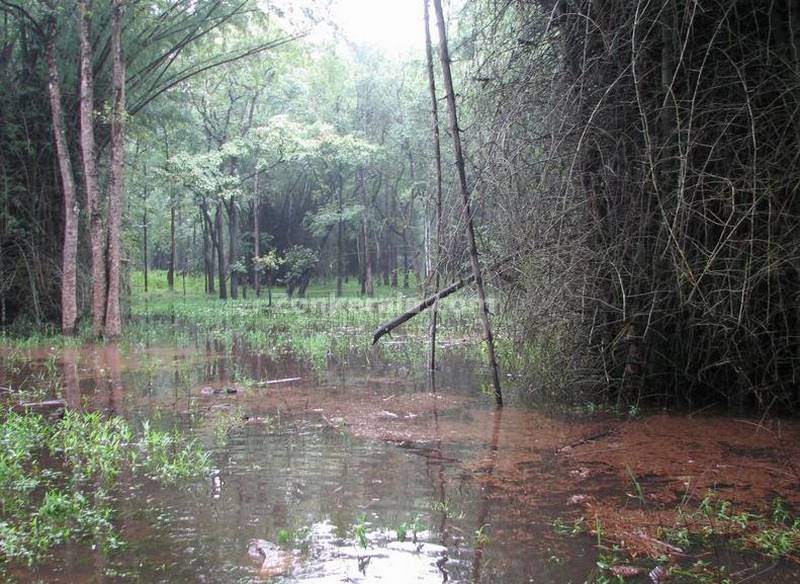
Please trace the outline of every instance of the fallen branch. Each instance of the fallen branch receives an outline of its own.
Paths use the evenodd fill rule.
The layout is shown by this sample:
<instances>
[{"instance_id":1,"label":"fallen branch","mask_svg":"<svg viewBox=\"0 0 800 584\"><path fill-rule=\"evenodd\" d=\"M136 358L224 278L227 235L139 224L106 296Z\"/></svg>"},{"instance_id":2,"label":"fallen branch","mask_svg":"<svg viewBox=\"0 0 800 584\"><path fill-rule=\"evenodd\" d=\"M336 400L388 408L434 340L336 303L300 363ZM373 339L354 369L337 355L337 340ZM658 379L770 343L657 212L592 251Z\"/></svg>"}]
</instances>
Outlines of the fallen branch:
<instances>
[{"instance_id":1,"label":"fallen branch","mask_svg":"<svg viewBox=\"0 0 800 584\"><path fill-rule=\"evenodd\" d=\"M435 304L436 302L445 298L456 292L474 281L474 274L461 278L449 286L426 298L422 302L395 318L382 324L374 331L372 345L376 344L382 337L409 320ZM489 267L487 271L495 271L515 257L517 253L507 256Z\"/></svg>"},{"instance_id":2,"label":"fallen branch","mask_svg":"<svg viewBox=\"0 0 800 584\"><path fill-rule=\"evenodd\" d=\"M67 406L66 401L59 399L53 399L35 402L28 402L16 404L10 409L17 413L32 413L50 417L62 417Z\"/></svg>"},{"instance_id":3,"label":"fallen branch","mask_svg":"<svg viewBox=\"0 0 800 584\"><path fill-rule=\"evenodd\" d=\"M279 384L289 383L302 380L302 377L292 377L288 378L277 379L260 382L259 385L265 385L263 386Z\"/></svg>"},{"instance_id":4,"label":"fallen branch","mask_svg":"<svg viewBox=\"0 0 800 584\"><path fill-rule=\"evenodd\" d=\"M438 301L456 292L474 280L474 276L470 275L455 282L437 293L426 298L420 303L404 313L395 318L380 325L373 334L373 338L372 345L376 344L380 339L383 336L425 310Z\"/></svg>"}]
</instances>

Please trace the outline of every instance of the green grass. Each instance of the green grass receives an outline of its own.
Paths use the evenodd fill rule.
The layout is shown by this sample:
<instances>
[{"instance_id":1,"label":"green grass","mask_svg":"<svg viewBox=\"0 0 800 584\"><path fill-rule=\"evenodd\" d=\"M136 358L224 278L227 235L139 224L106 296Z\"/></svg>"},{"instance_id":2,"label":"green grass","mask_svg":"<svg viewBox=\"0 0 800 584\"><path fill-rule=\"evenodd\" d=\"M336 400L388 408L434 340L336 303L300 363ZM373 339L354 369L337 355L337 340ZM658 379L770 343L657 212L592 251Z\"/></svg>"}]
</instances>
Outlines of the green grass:
<instances>
[{"instance_id":1,"label":"green grass","mask_svg":"<svg viewBox=\"0 0 800 584\"><path fill-rule=\"evenodd\" d=\"M281 288L273 288L273 303L269 305L265 289L258 299L250 288L246 298L220 300L216 295L203 292L203 277L189 276L177 278L174 291L168 290L165 272L155 271L148 275L149 290L145 294L142 272L131 273L126 284L125 311L126 317L122 345L128 347L189 344L198 336L221 344L225 351L230 351L234 344L273 358L291 354L316 370L322 370L333 361L345 361L354 356L366 360L376 357L385 361L417 366L425 362L429 349L427 340L430 318L426 313L408 321L372 348L372 333L380 323L395 317L419 302L420 296L415 288L404 289L377 285L375 297L361 296L358 281L352 278L344 286L342 297L335 297L335 282L316 282L309 287L305 298L289 299ZM468 343L460 345L473 360L482 358L478 329L478 305L471 296L455 295L440 304L439 341L470 339ZM62 337L53 327L25 328L0 336L0 347L11 352L44 346L57 348L103 342L91 336L89 319L84 317L79 335L73 338ZM513 345L506 345L501 329L497 335L501 347L508 346L502 355L514 355ZM508 362L514 370L515 360L508 356L501 365Z\"/></svg>"},{"instance_id":2,"label":"green grass","mask_svg":"<svg viewBox=\"0 0 800 584\"><path fill-rule=\"evenodd\" d=\"M155 430L146 422L138 433L122 418L67 410L62 419L53 421L31 413L2 412L0 428L0 562L15 560L32 564L44 557L56 546L70 541L89 539L104 547L115 548L122 543L113 525L114 503L109 493L113 491L123 470L167 484L172 484L204 474L208 468L208 456L196 443L175 432Z\"/></svg>"},{"instance_id":3,"label":"green grass","mask_svg":"<svg viewBox=\"0 0 800 584\"><path fill-rule=\"evenodd\" d=\"M797 557L800 553L800 518L792 515L787 509L782 499L778 498L774 500L768 513L753 513L736 509L731 502L719 498L713 493L708 493L696 509L681 509L678 514L678 520L674 526L662 528L660 535L667 541L687 549L708 547L716 540L726 538L738 547L749 549L773 558Z\"/></svg>"},{"instance_id":4,"label":"green grass","mask_svg":"<svg viewBox=\"0 0 800 584\"><path fill-rule=\"evenodd\" d=\"M228 348L235 343L244 343L251 351L275 357L291 353L316 369L323 369L331 359L343 360L355 353L368 358L373 330L382 322L398 315L418 302L418 298L407 296L393 289L380 287L378 295L371 298L359 297L356 281L350 281L342 298L336 298L329 284L310 287L306 299L289 299L277 290L273 295L273 303L269 307L266 297L255 298L251 290L247 299L223 300L203 292L201 278L187 277L186 295L180 285L172 292L164 286L151 286L148 294L136 283L140 275L134 274L130 310L132 318L126 328L125 343L155 343L178 342L190 332L197 333ZM441 336L476 336L476 304L460 297L442 305ZM387 347L385 340L375 350L380 355L396 361L412 362L424 359L427 349L426 342L413 342ZM426 336L430 320L425 315L408 322L396 331L396 335Z\"/></svg>"}]
</instances>

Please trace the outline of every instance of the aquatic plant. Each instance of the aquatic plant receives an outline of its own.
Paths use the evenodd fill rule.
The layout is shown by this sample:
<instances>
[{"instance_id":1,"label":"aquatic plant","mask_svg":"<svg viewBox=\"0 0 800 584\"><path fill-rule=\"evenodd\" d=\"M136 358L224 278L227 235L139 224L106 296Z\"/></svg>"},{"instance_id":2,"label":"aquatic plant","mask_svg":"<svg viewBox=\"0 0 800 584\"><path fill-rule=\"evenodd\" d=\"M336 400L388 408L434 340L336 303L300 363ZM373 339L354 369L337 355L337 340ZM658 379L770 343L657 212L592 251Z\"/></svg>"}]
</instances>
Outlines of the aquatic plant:
<instances>
[{"instance_id":1,"label":"aquatic plant","mask_svg":"<svg viewBox=\"0 0 800 584\"><path fill-rule=\"evenodd\" d=\"M117 548L122 542L113 525L114 503L108 492L114 489L123 470L128 469L168 484L204 474L208 467L208 457L196 443L173 431L155 431L146 422L138 435L126 421L118 417L67 410L60 420L49 420L31 413L0 412L4 422L0 425L0 562L19 560L32 564L44 556L54 546L71 541L90 539L107 548Z\"/></svg>"},{"instance_id":2,"label":"aquatic plant","mask_svg":"<svg viewBox=\"0 0 800 584\"><path fill-rule=\"evenodd\" d=\"M367 516L365 513L361 513L357 518L356 522L352 525L351 530L352 535L357 544L363 549L367 549L369 545L367 534Z\"/></svg>"}]
</instances>

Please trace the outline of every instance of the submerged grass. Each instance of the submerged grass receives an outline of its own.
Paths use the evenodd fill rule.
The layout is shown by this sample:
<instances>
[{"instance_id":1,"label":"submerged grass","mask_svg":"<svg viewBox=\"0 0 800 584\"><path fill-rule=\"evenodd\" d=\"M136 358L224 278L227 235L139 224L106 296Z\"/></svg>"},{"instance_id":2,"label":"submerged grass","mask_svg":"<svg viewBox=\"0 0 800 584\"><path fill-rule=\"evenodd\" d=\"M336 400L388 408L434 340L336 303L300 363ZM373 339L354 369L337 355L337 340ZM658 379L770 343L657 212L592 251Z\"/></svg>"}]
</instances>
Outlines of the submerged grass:
<instances>
[{"instance_id":1,"label":"submerged grass","mask_svg":"<svg viewBox=\"0 0 800 584\"><path fill-rule=\"evenodd\" d=\"M14 560L32 564L45 556L54 546L71 541L89 539L106 548L118 548L123 543L114 529L114 490L123 471L169 484L204 474L208 468L208 456L197 444L176 432L154 430L146 421L138 433L122 418L68 410L62 419L53 421L32 413L3 412L0 427L0 563Z\"/></svg>"}]
</instances>

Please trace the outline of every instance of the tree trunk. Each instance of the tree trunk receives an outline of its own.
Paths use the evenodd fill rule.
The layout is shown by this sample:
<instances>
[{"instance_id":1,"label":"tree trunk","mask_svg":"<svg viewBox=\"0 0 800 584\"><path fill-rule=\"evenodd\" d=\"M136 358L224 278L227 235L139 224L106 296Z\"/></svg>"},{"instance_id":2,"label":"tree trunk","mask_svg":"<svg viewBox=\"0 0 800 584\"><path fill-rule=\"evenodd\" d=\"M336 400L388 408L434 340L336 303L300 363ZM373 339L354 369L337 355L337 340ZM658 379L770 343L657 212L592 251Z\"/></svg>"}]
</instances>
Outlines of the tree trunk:
<instances>
[{"instance_id":1,"label":"tree trunk","mask_svg":"<svg viewBox=\"0 0 800 584\"><path fill-rule=\"evenodd\" d=\"M223 234L223 202L220 200L217 204L215 220L215 234L216 232L215 242L217 249L218 274L219 294L220 299L227 299L227 292L225 278L225 258L222 232Z\"/></svg>"},{"instance_id":2,"label":"tree trunk","mask_svg":"<svg viewBox=\"0 0 800 584\"><path fill-rule=\"evenodd\" d=\"M112 40L113 82L111 124L111 153L108 195L109 207L108 252L109 256L108 283L105 329L105 337L113 339L118 338L122 332L120 287L121 283L121 232L124 180L124 140L125 118L125 68L122 50L122 5L124 0L114 0L112 6Z\"/></svg>"},{"instance_id":3,"label":"tree trunk","mask_svg":"<svg viewBox=\"0 0 800 584\"><path fill-rule=\"evenodd\" d=\"M230 280L230 295L232 299L238 299L238 274L237 270L239 257L238 245L239 239L239 225L238 208L234 197L231 197L228 207L229 223L229 258Z\"/></svg>"},{"instance_id":4,"label":"tree trunk","mask_svg":"<svg viewBox=\"0 0 800 584\"><path fill-rule=\"evenodd\" d=\"M360 229L356 238L357 258L359 273L358 278L360 286L360 293L362 297L366 294L366 268L364 260L363 245L363 228ZM363 226L363 217L361 225Z\"/></svg>"},{"instance_id":5,"label":"tree trunk","mask_svg":"<svg viewBox=\"0 0 800 584\"><path fill-rule=\"evenodd\" d=\"M410 266L409 257L409 246L407 232L407 228L402 232L403 258L403 288L407 290L410 286L409 279Z\"/></svg>"},{"instance_id":6,"label":"tree trunk","mask_svg":"<svg viewBox=\"0 0 800 584\"><path fill-rule=\"evenodd\" d=\"M365 288L367 296L371 297L374 296L374 287L372 269L372 265L369 247L369 228L368 219L365 213L363 221L363 236L365 271Z\"/></svg>"},{"instance_id":7,"label":"tree trunk","mask_svg":"<svg viewBox=\"0 0 800 584\"><path fill-rule=\"evenodd\" d=\"M260 257L260 234L259 213L260 209L258 188L259 172L256 171L254 190L253 211L253 237L254 241L253 248L253 283L256 297L260 297L260 273L258 269L256 260Z\"/></svg>"},{"instance_id":8,"label":"tree trunk","mask_svg":"<svg viewBox=\"0 0 800 584\"><path fill-rule=\"evenodd\" d=\"M147 222L147 213L146 202L147 198L145 195L145 207L143 213L143 264L144 286L145 293L148 293L148 245Z\"/></svg>"},{"instance_id":9,"label":"tree trunk","mask_svg":"<svg viewBox=\"0 0 800 584\"><path fill-rule=\"evenodd\" d=\"M343 187L341 174L339 175L338 196L337 203L338 201L337 247L337 253L336 264L337 274L336 297L342 297L342 285L344 268L343 264L344 226L342 219L343 207Z\"/></svg>"},{"instance_id":10,"label":"tree trunk","mask_svg":"<svg viewBox=\"0 0 800 584\"><path fill-rule=\"evenodd\" d=\"M92 332L94 336L100 336L104 329L106 302L106 273L103 234L104 230L96 161L96 150L93 121L94 95L94 83L92 65L92 50L89 31L90 23L90 14L89 0L79 0L80 73L80 141L83 169L83 178L86 195L89 218L92 283Z\"/></svg>"},{"instance_id":11,"label":"tree trunk","mask_svg":"<svg viewBox=\"0 0 800 584\"><path fill-rule=\"evenodd\" d=\"M434 72L432 42L430 28L429 0L423 0L424 8L426 56L431 104L432 124L435 160L436 182L436 240L434 258L434 291L438 292L441 284L440 277L440 267L442 253L441 246L442 216L442 180L441 143L439 126L438 105L436 94L436 85ZM433 308L431 322L429 368L434 371L436 359L436 342L438 319L438 299Z\"/></svg>"},{"instance_id":12,"label":"tree trunk","mask_svg":"<svg viewBox=\"0 0 800 584\"><path fill-rule=\"evenodd\" d=\"M64 231L62 257L62 273L61 306L62 334L70 336L76 333L77 314L77 278L78 206L74 175L64 125L60 78L56 60L55 35L54 30L47 39L48 87L54 135L64 198Z\"/></svg>"},{"instance_id":13,"label":"tree trunk","mask_svg":"<svg viewBox=\"0 0 800 584\"><path fill-rule=\"evenodd\" d=\"M206 293L212 294L215 292L214 277L213 246L213 237L212 233L213 227L207 209L205 201L201 206L201 221L203 228L203 242L204 262L206 285Z\"/></svg>"},{"instance_id":14,"label":"tree trunk","mask_svg":"<svg viewBox=\"0 0 800 584\"><path fill-rule=\"evenodd\" d=\"M458 124L455 95L451 72L444 17L441 0L433 0L434 6L436 12L440 43L439 52L447 98L450 128L454 147L455 161L459 185L462 197L463 216L467 229L467 237L473 274L480 303L480 313L492 376L495 400L498 406L502 406L502 396L499 373L484 286L478 254L466 175L465 165Z\"/></svg>"},{"instance_id":15,"label":"tree trunk","mask_svg":"<svg viewBox=\"0 0 800 584\"><path fill-rule=\"evenodd\" d=\"M176 230L175 219L175 212L174 201L171 201L170 208L170 256L167 275L168 285L168 289L173 292L174 288L175 272L176 260L176 238L175 234Z\"/></svg>"}]
</instances>

